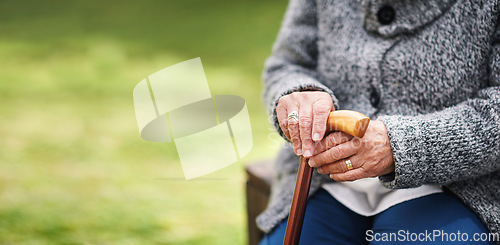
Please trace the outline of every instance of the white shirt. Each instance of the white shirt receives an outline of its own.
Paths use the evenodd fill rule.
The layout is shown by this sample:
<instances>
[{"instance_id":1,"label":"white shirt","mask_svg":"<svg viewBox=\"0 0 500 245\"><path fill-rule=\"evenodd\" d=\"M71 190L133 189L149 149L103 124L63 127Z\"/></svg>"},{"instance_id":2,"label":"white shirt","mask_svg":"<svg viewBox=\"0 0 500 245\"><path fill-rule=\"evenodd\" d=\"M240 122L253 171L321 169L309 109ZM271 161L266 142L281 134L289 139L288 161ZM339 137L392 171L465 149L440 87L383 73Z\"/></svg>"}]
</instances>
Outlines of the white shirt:
<instances>
[{"instance_id":1,"label":"white shirt","mask_svg":"<svg viewBox=\"0 0 500 245\"><path fill-rule=\"evenodd\" d=\"M406 189L389 189L384 187L377 178L367 178L349 182L337 182L325 184L322 187L341 203L348 208L357 213L364 216L371 216L379 213L397 204L413 199L432 194L442 192L441 187L436 185L424 185L416 188Z\"/></svg>"}]
</instances>

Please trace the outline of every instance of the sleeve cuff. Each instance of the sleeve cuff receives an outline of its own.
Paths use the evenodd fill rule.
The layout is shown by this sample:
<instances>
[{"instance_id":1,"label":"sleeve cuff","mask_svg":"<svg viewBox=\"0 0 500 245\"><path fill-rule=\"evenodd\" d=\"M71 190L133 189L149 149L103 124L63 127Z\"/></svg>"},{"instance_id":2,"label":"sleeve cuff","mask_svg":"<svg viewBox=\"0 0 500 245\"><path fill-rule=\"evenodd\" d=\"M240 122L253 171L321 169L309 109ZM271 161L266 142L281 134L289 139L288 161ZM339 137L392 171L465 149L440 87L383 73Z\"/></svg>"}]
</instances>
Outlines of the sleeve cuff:
<instances>
[{"instance_id":1,"label":"sleeve cuff","mask_svg":"<svg viewBox=\"0 0 500 245\"><path fill-rule=\"evenodd\" d=\"M426 155L414 149L420 149L414 145L422 144L420 135L423 131L419 125L410 119L400 116L383 116L376 119L383 122L387 129L391 147L394 155L394 160L395 168L394 172L379 177L379 179L385 187L393 189L396 188L411 188L421 186L425 181L425 173L427 169L425 164L418 164L426 161L425 157Z\"/></svg>"}]
</instances>

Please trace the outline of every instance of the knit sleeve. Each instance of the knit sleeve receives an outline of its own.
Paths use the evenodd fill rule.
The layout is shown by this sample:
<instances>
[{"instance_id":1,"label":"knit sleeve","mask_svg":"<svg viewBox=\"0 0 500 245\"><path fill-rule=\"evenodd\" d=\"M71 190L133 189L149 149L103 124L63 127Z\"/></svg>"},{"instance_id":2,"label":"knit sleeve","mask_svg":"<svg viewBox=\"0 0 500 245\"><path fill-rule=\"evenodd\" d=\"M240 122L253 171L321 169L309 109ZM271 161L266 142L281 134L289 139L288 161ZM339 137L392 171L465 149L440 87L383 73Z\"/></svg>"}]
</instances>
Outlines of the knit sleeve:
<instances>
[{"instance_id":1,"label":"knit sleeve","mask_svg":"<svg viewBox=\"0 0 500 245\"><path fill-rule=\"evenodd\" d=\"M318 52L317 45L317 25L316 6L313 0L291 0L288 6L282 26L277 39L273 47L273 53L266 61L263 75L264 87L264 92L263 96L269 113L272 116L274 124L279 133L285 138L282 131L280 129L275 110L279 99L283 96L294 92L303 91L323 91L329 93L332 97L335 107L338 107L338 103L332 91L320 82L316 70Z\"/></svg>"},{"instance_id":2,"label":"knit sleeve","mask_svg":"<svg viewBox=\"0 0 500 245\"><path fill-rule=\"evenodd\" d=\"M388 130L391 145L394 153L395 171L389 175L381 176L380 179L384 185L390 188L403 188L414 187L424 184L435 184L444 185L453 182L483 175L500 170L500 32L497 27L489 62L490 74L488 87L479 91L476 97L444 110L421 116L410 117L404 116L383 116L378 119L384 122Z\"/></svg>"}]
</instances>

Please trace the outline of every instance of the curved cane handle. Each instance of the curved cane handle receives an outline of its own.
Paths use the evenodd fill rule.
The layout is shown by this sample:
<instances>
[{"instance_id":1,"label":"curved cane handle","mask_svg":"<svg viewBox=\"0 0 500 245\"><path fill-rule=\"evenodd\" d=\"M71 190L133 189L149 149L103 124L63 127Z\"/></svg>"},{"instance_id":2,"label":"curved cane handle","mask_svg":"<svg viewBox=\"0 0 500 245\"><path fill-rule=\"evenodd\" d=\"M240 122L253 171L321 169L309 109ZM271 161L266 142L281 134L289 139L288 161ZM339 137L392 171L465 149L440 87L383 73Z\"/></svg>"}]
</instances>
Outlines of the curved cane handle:
<instances>
[{"instance_id":1,"label":"curved cane handle","mask_svg":"<svg viewBox=\"0 0 500 245\"><path fill-rule=\"evenodd\" d=\"M345 110L340 110L331 112L328 118L327 123L327 131L331 132L332 131L341 131L356 137L363 137L369 124L370 118L360 113L355 111Z\"/></svg>"}]
</instances>

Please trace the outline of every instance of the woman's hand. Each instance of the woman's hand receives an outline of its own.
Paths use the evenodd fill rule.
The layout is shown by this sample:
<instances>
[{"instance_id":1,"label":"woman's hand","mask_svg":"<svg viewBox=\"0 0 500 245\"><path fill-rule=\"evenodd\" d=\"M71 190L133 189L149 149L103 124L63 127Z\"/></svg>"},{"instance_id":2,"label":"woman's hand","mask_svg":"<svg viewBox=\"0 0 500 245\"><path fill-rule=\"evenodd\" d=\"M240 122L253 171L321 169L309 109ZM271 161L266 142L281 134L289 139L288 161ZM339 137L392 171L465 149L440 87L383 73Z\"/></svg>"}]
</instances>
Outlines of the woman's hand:
<instances>
[{"instance_id":1,"label":"woman's hand","mask_svg":"<svg viewBox=\"0 0 500 245\"><path fill-rule=\"evenodd\" d=\"M316 144L315 155L309 159L309 163L311 167L317 167L317 171L321 174L330 174L330 178L339 181L353 181L359 179L384 175L394 171L394 165L393 154L386 127L381 121L371 121L363 138L353 138L344 133L338 132L332 133ZM348 169L346 162L349 159L352 165L352 170Z\"/></svg>"},{"instance_id":2,"label":"woman's hand","mask_svg":"<svg viewBox=\"0 0 500 245\"><path fill-rule=\"evenodd\" d=\"M320 141L324 136L326 129L326 123L330 112L334 110L334 106L331 96L325 92L317 92L307 91L305 92L297 92L284 96L279 99L276 111L280 127L287 138L292 142L294 151L298 155L302 155L305 157L311 157L314 153L314 141ZM288 119L288 114L294 111L298 112L299 117L298 121L293 118Z\"/></svg>"}]
</instances>

